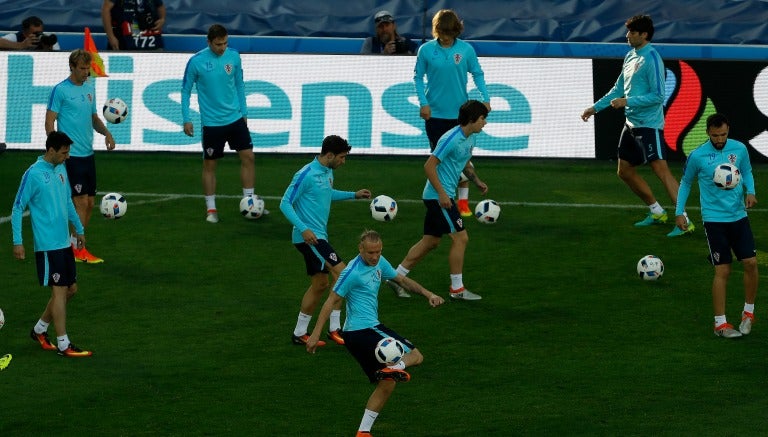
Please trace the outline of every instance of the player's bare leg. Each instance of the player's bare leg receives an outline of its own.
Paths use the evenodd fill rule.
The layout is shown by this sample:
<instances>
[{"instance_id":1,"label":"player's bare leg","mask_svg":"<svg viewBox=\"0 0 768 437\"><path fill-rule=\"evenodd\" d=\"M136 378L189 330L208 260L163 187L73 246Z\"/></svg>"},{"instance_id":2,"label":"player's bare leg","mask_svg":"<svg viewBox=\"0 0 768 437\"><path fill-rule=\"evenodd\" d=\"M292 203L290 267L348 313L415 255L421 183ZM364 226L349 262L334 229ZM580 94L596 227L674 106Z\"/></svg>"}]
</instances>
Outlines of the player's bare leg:
<instances>
[{"instance_id":1,"label":"player's bare leg","mask_svg":"<svg viewBox=\"0 0 768 437\"><path fill-rule=\"evenodd\" d=\"M253 189L255 184L255 157L252 149L245 149L238 152L241 163L240 170L240 176L242 188L247 189Z\"/></svg>"},{"instance_id":2,"label":"player's bare leg","mask_svg":"<svg viewBox=\"0 0 768 437\"><path fill-rule=\"evenodd\" d=\"M400 264L405 268L410 270L417 264L430 252L439 246L442 237L437 237L429 235L424 235L421 239L410 248L405 258Z\"/></svg>"},{"instance_id":3,"label":"player's bare leg","mask_svg":"<svg viewBox=\"0 0 768 437\"><path fill-rule=\"evenodd\" d=\"M651 168L663 184L672 202L673 206L676 206L677 202L677 196L679 188L679 182L672 174L669 168L666 160L656 160L649 163Z\"/></svg>"},{"instance_id":4,"label":"player's bare leg","mask_svg":"<svg viewBox=\"0 0 768 437\"><path fill-rule=\"evenodd\" d=\"M620 178L630 189L634 193L647 205L651 205L656 202L656 200L649 186L642 176L638 174L635 166L633 166L625 160L619 159L617 174Z\"/></svg>"}]
</instances>

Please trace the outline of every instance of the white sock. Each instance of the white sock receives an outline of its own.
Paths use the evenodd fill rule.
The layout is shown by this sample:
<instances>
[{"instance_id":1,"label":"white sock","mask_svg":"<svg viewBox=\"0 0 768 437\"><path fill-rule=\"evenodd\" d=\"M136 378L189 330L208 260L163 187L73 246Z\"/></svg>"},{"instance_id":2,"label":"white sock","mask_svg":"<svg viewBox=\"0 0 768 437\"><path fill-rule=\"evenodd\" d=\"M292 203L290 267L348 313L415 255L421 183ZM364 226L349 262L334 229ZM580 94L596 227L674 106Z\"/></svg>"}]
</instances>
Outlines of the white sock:
<instances>
[{"instance_id":1,"label":"white sock","mask_svg":"<svg viewBox=\"0 0 768 437\"><path fill-rule=\"evenodd\" d=\"M400 361L393 365L387 367L392 369L403 370L407 367L402 359Z\"/></svg>"},{"instance_id":2,"label":"white sock","mask_svg":"<svg viewBox=\"0 0 768 437\"><path fill-rule=\"evenodd\" d=\"M312 316L300 312L298 318L294 333L295 336L301 336L307 334L308 326L311 320Z\"/></svg>"},{"instance_id":3,"label":"white sock","mask_svg":"<svg viewBox=\"0 0 768 437\"><path fill-rule=\"evenodd\" d=\"M254 192L254 188L244 188L242 189L243 195L244 197L253 196Z\"/></svg>"},{"instance_id":4,"label":"white sock","mask_svg":"<svg viewBox=\"0 0 768 437\"><path fill-rule=\"evenodd\" d=\"M359 427L358 431L370 432L371 429L374 423L377 418L379 413L365 408L365 411Z\"/></svg>"},{"instance_id":5,"label":"white sock","mask_svg":"<svg viewBox=\"0 0 768 437\"><path fill-rule=\"evenodd\" d=\"M748 312L754 314L754 304L750 304L746 303L744 305L744 312Z\"/></svg>"},{"instance_id":6,"label":"white sock","mask_svg":"<svg viewBox=\"0 0 768 437\"><path fill-rule=\"evenodd\" d=\"M396 268L397 273L402 274L400 275L406 276L409 274L410 270L407 269L402 266L402 264L400 264L399 266L398 264L397 270Z\"/></svg>"},{"instance_id":7,"label":"white sock","mask_svg":"<svg viewBox=\"0 0 768 437\"><path fill-rule=\"evenodd\" d=\"M38 334L42 334L46 332L47 332L50 323L46 323L41 318L34 327L34 332Z\"/></svg>"},{"instance_id":8,"label":"white sock","mask_svg":"<svg viewBox=\"0 0 768 437\"><path fill-rule=\"evenodd\" d=\"M458 199L461 200L468 200L469 187L459 187L458 190Z\"/></svg>"},{"instance_id":9,"label":"white sock","mask_svg":"<svg viewBox=\"0 0 768 437\"><path fill-rule=\"evenodd\" d=\"M463 274L450 274L451 284L451 289L455 291L461 290L464 287L463 282Z\"/></svg>"},{"instance_id":10,"label":"white sock","mask_svg":"<svg viewBox=\"0 0 768 437\"><path fill-rule=\"evenodd\" d=\"M70 341L67 334L65 334L61 336L57 336L57 343L58 349L62 351L67 349L70 345Z\"/></svg>"},{"instance_id":11,"label":"white sock","mask_svg":"<svg viewBox=\"0 0 768 437\"><path fill-rule=\"evenodd\" d=\"M654 214L660 214L664 212L664 210L660 205L658 202L652 203L654 204L649 205L650 211Z\"/></svg>"},{"instance_id":12,"label":"white sock","mask_svg":"<svg viewBox=\"0 0 768 437\"><path fill-rule=\"evenodd\" d=\"M339 330L340 328L340 318L341 310L332 310L329 321L329 331L333 332Z\"/></svg>"},{"instance_id":13,"label":"white sock","mask_svg":"<svg viewBox=\"0 0 768 437\"><path fill-rule=\"evenodd\" d=\"M72 235L70 235L70 243L75 246L76 249L77 247L77 240L76 236Z\"/></svg>"},{"instance_id":14,"label":"white sock","mask_svg":"<svg viewBox=\"0 0 768 437\"><path fill-rule=\"evenodd\" d=\"M216 210L215 195L209 195L211 196L206 195L205 197L205 201L207 210Z\"/></svg>"},{"instance_id":15,"label":"white sock","mask_svg":"<svg viewBox=\"0 0 768 437\"><path fill-rule=\"evenodd\" d=\"M719 316L715 316L714 319L715 327L717 327L725 323L727 323L725 315L717 315Z\"/></svg>"}]
</instances>

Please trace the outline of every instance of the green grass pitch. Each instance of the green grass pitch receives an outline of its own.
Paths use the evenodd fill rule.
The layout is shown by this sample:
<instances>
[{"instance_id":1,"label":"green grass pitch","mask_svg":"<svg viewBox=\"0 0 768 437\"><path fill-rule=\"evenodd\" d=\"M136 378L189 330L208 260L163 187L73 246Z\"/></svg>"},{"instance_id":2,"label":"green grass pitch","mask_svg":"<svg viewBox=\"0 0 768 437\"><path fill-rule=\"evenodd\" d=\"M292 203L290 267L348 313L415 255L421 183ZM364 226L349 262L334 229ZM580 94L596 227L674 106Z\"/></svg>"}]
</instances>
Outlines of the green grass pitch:
<instances>
[{"instance_id":1,"label":"green grass pitch","mask_svg":"<svg viewBox=\"0 0 768 437\"><path fill-rule=\"evenodd\" d=\"M702 226L692 235L669 240L670 225L639 229L632 226L646 211L615 175L615 163L565 160L475 159L479 175L491 186L488 196L502 204L501 220L493 226L467 220L470 241L464 272L466 285L485 299L478 302L451 302L432 310L423 298L398 299L385 287L380 294L380 320L411 339L426 356L423 365L411 369L412 381L399 385L374 427L375 436L586 435L758 435L764 431L765 397L762 389L768 346L765 298L758 293L757 323L751 336L735 341L717 338L711 333L711 268L706 261L707 248ZM239 217L238 160L230 154L219 163L218 180L220 224L205 223L198 154L98 152L99 193L124 192L130 206L125 217L114 222L95 215L87 231L89 248L107 261L100 265L78 265L79 294L69 303L68 330L74 343L95 352L89 359L65 359L41 350L27 337L50 294L36 283L33 256L19 262L12 257L9 215L20 177L39 153L8 151L0 156L0 280L0 305L7 318L0 335L0 354L13 353L13 363L0 374L0 435L161 435L350 436L356 430L372 387L344 348L331 344L312 356L289 341L307 280L300 257L290 243L290 226L279 211L278 202L291 177L311 156L257 156L257 190L272 214L252 222ZM398 199L400 212L392 223L372 221L365 201L334 203L330 221L330 241L348 261L356 254L356 238L365 227L382 232L385 257L396 265L421 234L424 157L362 157L353 150L345 166L336 171L336 189L366 189ZM413 270L410 277L447 298L447 241ZM762 281L766 280L765 245L768 240L768 210L760 203L750 215L758 244ZM646 253L662 258L667 272L655 283L638 280L634 264ZM737 323L743 301L740 264L735 264L729 287L727 317ZM667 210L672 208L658 180L645 168L641 169ZM768 167L756 165L757 199L768 202L762 191ZM688 212L699 226L698 194L695 190ZM25 217L25 247L32 254L31 226ZM673 164L673 174L681 176L680 164ZM472 189L472 205L481 197Z\"/></svg>"}]
</instances>

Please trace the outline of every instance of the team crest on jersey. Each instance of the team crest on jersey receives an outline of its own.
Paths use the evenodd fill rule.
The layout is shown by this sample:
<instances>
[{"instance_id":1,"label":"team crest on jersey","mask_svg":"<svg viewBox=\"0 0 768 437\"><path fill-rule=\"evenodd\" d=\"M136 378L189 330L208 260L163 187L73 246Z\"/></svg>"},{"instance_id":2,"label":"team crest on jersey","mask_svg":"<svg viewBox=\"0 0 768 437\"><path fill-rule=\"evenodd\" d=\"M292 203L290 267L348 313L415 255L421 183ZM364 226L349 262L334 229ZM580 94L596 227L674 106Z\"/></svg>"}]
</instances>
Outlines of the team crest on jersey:
<instances>
[{"instance_id":1,"label":"team crest on jersey","mask_svg":"<svg viewBox=\"0 0 768 437\"><path fill-rule=\"evenodd\" d=\"M459 227L463 227L463 220L461 217L457 219L456 222Z\"/></svg>"},{"instance_id":2,"label":"team crest on jersey","mask_svg":"<svg viewBox=\"0 0 768 437\"><path fill-rule=\"evenodd\" d=\"M732 154L729 154L727 158L730 163L735 165L737 160L737 156L735 154L731 153Z\"/></svg>"},{"instance_id":3,"label":"team crest on jersey","mask_svg":"<svg viewBox=\"0 0 768 437\"><path fill-rule=\"evenodd\" d=\"M207 148L206 147L205 152L208 156L212 156L214 152L214 149L212 148Z\"/></svg>"},{"instance_id":4,"label":"team crest on jersey","mask_svg":"<svg viewBox=\"0 0 768 437\"><path fill-rule=\"evenodd\" d=\"M234 68L232 64L225 64L224 68L227 74L231 74Z\"/></svg>"},{"instance_id":5,"label":"team crest on jersey","mask_svg":"<svg viewBox=\"0 0 768 437\"><path fill-rule=\"evenodd\" d=\"M457 65L461 62L462 58L462 55L459 53L455 53L453 56L454 63Z\"/></svg>"},{"instance_id":6,"label":"team crest on jersey","mask_svg":"<svg viewBox=\"0 0 768 437\"><path fill-rule=\"evenodd\" d=\"M381 280L381 276L382 276L381 272L382 271L377 269L374 274L376 278L376 279L379 283Z\"/></svg>"},{"instance_id":7,"label":"team crest on jersey","mask_svg":"<svg viewBox=\"0 0 768 437\"><path fill-rule=\"evenodd\" d=\"M338 262L338 256L335 252L331 252L329 255L329 259L333 261L334 262Z\"/></svg>"},{"instance_id":8,"label":"team crest on jersey","mask_svg":"<svg viewBox=\"0 0 768 437\"><path fill-rule=\"evenodd\" d=\"M712 252L712 257L715 262L719 262L720 260L720 253L718 252L714 252L713 254Z\"/></svg>"},{"instance_id":9,"label":"team crest on jersey","mask_svg":"<svg viewBox=\"0 0 768 437\"><path fill-rule=\"evenodd\" d=\"M80 193L82 192L82 184L76 184L74 187L75 192L79 194Z\"/></svg>"},{"instance_id":10,"label":"team crest on jersey","mask_svg":"<svg viewBox=\"0 0 768 437\"><path fill-rule=\"evenodd\" d=\"M61 275L58 273L54 273L51 275L51 279L52 277L54 283L59 283L60 278L61 280Z\"/></svg>"}]
</instances>

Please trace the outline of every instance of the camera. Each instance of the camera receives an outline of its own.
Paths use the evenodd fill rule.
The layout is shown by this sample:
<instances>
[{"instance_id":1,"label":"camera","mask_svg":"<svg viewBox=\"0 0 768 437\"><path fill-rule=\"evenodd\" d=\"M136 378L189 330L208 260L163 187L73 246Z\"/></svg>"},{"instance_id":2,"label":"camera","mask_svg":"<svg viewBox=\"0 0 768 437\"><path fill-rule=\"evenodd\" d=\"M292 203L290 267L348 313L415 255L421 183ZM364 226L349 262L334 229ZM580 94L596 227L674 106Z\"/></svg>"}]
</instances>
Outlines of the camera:
<instances>
[{"instance_id":1,"label":"camera","mask_svg":"<svg viewBox=\"0 0 768 437\"><path fill-rule=\"evenodd\" d=\"M42 32L36 32L35 34L38 38L38 44L37 48L41 50L46 49L52 49L55 44L57 43L58 39L55 34L47 34L47 35Z\"/></svg>"},{"instance_id":2,"label":"camera","mask_svg":"<svg viewBox=\"0 0 768 437\"><path fill-rule=\"evenodd\" d=\"M409 47L406 41L395 41L395 53L399 54L408 53L409 49Z\"/></svg>"}]
</instances>

